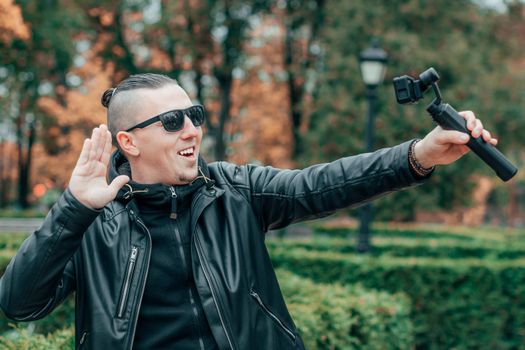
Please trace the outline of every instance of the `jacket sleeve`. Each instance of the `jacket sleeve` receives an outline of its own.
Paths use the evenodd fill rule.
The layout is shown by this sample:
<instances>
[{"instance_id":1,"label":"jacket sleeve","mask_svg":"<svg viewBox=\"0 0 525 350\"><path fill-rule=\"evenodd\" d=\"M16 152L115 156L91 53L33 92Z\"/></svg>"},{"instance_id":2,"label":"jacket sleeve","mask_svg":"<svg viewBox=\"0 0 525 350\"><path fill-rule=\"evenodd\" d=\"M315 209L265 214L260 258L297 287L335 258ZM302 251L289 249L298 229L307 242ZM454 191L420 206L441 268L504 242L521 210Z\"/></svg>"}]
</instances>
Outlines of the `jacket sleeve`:
<instances>
[{"instance_id":1,"label":"jacket sleeve","mask_svg":"<svg viewBox=\"0 0 525 350\"><path fill-rule=\"evenodd\" d=\"M233 172L232 179L235 187L246 195L260 221L261 226L264 231L280 228L298 221L326 216L339 209L359 205L388 193L421 183L427 178L415 178L410 169L408 158L408 150L412 140L394 147L382 149L374 152L343 158L330 163L316 165L300 170L281 170L270 167L252 166L241 167L224 173Z\"/></svg>"},{"instance_id":2,"label":"jacket sleeve","mask_svg":"<svg viewBox=\"0 0 525 350\"><path fill-rule=\"evenodd\" d=\"M98 215L99 211L87 208L74 198L69 189L67 189L50 211L44 221L41 227L28 237L23 243L16 255L12 258L0 280L0 306L8 318L18 321L27 321L41 318L48 314L65 299L67 295L75 289L75 277L73 257L80 245L85 231Z\"/></svg>"}]
</instances>

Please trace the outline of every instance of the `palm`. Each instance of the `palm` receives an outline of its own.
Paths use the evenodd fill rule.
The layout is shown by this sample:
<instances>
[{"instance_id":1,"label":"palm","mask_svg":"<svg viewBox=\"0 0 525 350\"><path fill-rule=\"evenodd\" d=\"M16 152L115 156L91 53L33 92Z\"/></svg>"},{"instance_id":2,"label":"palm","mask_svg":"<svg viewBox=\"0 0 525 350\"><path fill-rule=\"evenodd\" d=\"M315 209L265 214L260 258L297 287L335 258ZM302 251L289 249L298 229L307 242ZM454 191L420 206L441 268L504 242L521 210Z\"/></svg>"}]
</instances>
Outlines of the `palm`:
<instances>
[{"instance_id":1,"label":"palm","mask_svg":"<svg viewBox=\"0 0 525 350\"><path fill-rule=\"evenodd\" d=\"M111 149L111 136L105 125L93 130L91 139L86 139L83 146L80 156L74 169L69 183L69 187L74 196L83 204L91 208L101 208L115 198L118 191L129 179L127 176L120 176L114 179L112 183L108 185L106 178L107 169L109 161Z\"/></svg>"}]
</instances>

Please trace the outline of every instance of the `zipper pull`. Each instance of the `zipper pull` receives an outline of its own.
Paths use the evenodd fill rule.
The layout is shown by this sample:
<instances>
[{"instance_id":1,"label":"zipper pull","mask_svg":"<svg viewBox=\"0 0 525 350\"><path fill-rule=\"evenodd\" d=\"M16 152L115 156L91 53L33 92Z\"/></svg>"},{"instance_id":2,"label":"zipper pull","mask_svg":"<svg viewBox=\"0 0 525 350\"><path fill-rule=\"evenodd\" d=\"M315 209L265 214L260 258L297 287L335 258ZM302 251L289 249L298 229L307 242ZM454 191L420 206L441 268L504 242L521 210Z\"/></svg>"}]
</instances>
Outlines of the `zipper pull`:
<instances>
[{"instance_id":1,"label":"zipper pull","mask_svg":"<svg viewBox=\"0 0 525 350\"><path fill-rule=\"evenodd\" d=\"M171 211L170 218L172 219L176 219L177 217L177 195L173 186L171 186L169 187L171 194L172 197L171 202Z\"/></svg>"},{"instance_id":2,"label":"zipper pull","mask_svg":"<svg viewBox=\"0 0 525 350\"><path fill-rule=\"evenodd\" d=\"M138 247L134 246L133 245L130 258L130 262L135 262L138 254Z\"/></svg>"}]
</instances>

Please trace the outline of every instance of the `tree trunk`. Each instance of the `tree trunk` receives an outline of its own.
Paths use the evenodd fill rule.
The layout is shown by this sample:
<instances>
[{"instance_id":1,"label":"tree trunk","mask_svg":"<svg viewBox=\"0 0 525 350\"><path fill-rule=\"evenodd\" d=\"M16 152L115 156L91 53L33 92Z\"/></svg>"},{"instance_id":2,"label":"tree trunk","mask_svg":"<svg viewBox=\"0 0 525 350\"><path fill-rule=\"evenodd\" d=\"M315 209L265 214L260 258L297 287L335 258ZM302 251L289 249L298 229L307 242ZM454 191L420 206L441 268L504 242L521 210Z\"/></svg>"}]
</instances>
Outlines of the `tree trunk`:
<instances>
[{"instance_id":1,"label":"tree trunk","mask_svg":"<svg viewBox=\"0 0 525 350\"><path fill-rule=\"evenodd\" d=\"M7 206L8 196L8 192L7 194L8 189L9 173L5 170L9 169L8 164L9 160L6 148L7 148L7 143L1 140L0 145L0 208L4 208Z\"/></svg>"},{"instance_id":2,"label":"tree trunk","mask_svg":"<svg viewBox=\"0 0 525 350\"><path fill-rule=\"evenodd\" d=\"M289 115L292 122L293 147L292 154L292 159L296 159L301 152L301 141L300 128L302 116L301 109L302 86L297 83L294 68L293 43L292 34L295 29L293 23L293 19L286 21L285 30L284 57L284 67L288 74L287 84L288 86L289 108Z\"/></svg>"},{"instance_id":3,"label":"tree trunk","mask_svg":"<svg viewBox=\"0 0 525 350\"><path fill-rule=\"evenodd\" d=\"M218 78L219 82L221 105L219 115L219 122L216 130L215 137L215 160L224 160L226 155L225 131L224 131L226 123L230 117L231 100L232 76L231 72L219 74Z\"/></svg>"},{"instance_id":4,"label":"tree trunk","mask_svg":"<svg viewBox=\"0 0 525 350\"><path fill-rule=\"evenodd\" d=\"M30 121L27 133L27 144L24 135L24 128L25 118L20 117L17 123L18 149L18 198L17 203L20 208L25 209L29 208L29 203L28 198L30 190L30 173L32 158L32 147L33 147L36 135L36 124L34 120Z\"/></svg>"}]
</instances>

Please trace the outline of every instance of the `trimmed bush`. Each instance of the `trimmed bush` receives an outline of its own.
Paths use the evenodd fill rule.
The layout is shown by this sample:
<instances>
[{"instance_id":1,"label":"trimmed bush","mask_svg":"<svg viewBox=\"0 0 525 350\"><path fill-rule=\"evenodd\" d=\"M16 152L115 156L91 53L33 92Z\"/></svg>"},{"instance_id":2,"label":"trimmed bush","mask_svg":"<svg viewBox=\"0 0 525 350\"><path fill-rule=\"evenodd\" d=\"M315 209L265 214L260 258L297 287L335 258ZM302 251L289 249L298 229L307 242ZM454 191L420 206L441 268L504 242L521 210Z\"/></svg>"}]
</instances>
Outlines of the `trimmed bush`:
<instances>
[{"instance_id":1,"label":"trimmed bush","mask_svg":"<svg viewBox=\"0 0 525 350\"><path fill-rule=\"evenodd\" d=\"M75 321L74 308L74 295L71 295L51 313L42 319L36 321L16 323L16 322L9 320L0 310L0 335L10 330L10 324L16 324L19 329L24 329L26 328L33 329L35 333L44 334L55 331L55 330L73 326Z\"/></svg>"},{"instance_id":2,"label":"trimmed bush","mask_svg":"<svg viewBox=\"0 0 525 350\"><path fill-rule=\"evenodd\" d=\"M414 342L412 324L409 319L410 311L410 302L404 294L398 293L394 295L383 292L366 289L358 285L351 286L315 284L310 280L303 278L283 270L278 270L277 275L289 309L308 349L364 349L377 350L410 349Z\"/></svg>"},{"instance_id":3,"label":"trimmed bush","mask_svg":"<svg viewBox=\"0 0 525 350\"><path fill-rule=\"evenodd\" d=\"M28 235L27 233L3 233L1 234L0 235L0 252L3 250L10 250L16 252L22 243Z\"/></svg>"},{"instance_id":4,"label":"trimmed bush","mask_svg":"<svg viewBox=\"0 0 525 350\"><path fill-rule=\"evenodd\" d=\"M15 328L7 334L0 336L0 348L6 350L60 350L73 349L75 348L74 335L74 329L72 328L61 329L47 335L37 334L31 334L26 328Z\"/></svg>"},{"instance_id":5,"label":"trimmed bush","mask_svg":"<svg viewBox=\"0 0 525 350\"><path fill-rule=\"evenodd\" d=\"M451 258L478 258L501 259L513 259L525 257L525 245L521 244L510 245L500 242L489 242L482 240L475 240L467 241L448 238L438 239L434 239L395 237L388 237L383 236L373 238L372 243L372 248L369 254L373 256L416 257ZM315 238L317 239L283 240L271 239L267 240L267 245L271 248L285 247L294 248L300 248L311 251L346 253L355 253L356 249L356 239L340 239Z\"/></svg>"},{"instance_id":6,"label":"trimmed bush","mask_svg":"<svg viewBox=\"0 0 525 350\"><path fill-rule=\"evenodd\" d=\"M367 290L359 286L319 285L281 269L278 273L281 286L293 317L309 349L395 349L408 349L413 343L413 327L409 318L410 312L409 299L401 294L391 295L385 292ZM72 295L61 305L44 319L34 322L17 324L14 330L9 329L13 323L0 313L0 349L69 349L74 347L73 333L74 315L74 299ZM0 251L0 269L2 273L21 242L28 235L17 235L0 240L0 244L4 243L4 249ZM41 334L54 332L46 336ZM65 327L65 330L55 331Z\"/></svg>"},{"instance_id":7,"label":"trimmed bush","mask_svg":"<svg viewBox=\"0 0 525 350\"><path fill-rule=\"evenodd\" d=\"M410 297L412 304L411 318L415 328L416 344L417 349L525 349L525 259L502 261L471 259L451 259L380 257L349 255L331 252L317 252L298 249L272 247L271 252L274 265L312 279L316 282L329 283L339 282L345 284L362 283L365 287L387 291L391 293L404 292Z\"/></svg>"},{"instance_id":8,"label":"trimmed bush","mask_svg":"<svg viewBox=\"0 0 525 350\"><path fill-rule=\"evenodd\" d=\"M521 245L525 245L525 232L519 230L498 228L498 229L486 227L482 228L458 227L453 227L444 232L442 228L426 225L429 227L408 228L390 227L384 224L378 224L373 226L372 231L372 236L388 238L397 237L401 237L423 239L453 239L467 241L478 241L483 240L489 242L498 242L510 244L520 243ZM311 225L314 235L317 236L332 238L347 238L357 235L358 229L345 227L327 227L320 224Z\"/></svg>"}]
</instances>

